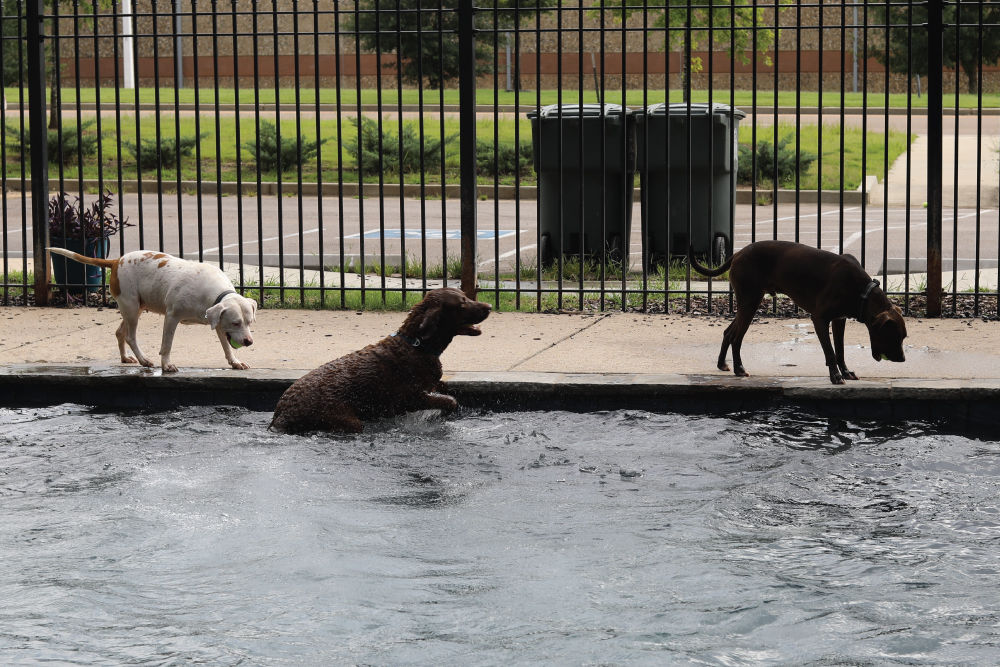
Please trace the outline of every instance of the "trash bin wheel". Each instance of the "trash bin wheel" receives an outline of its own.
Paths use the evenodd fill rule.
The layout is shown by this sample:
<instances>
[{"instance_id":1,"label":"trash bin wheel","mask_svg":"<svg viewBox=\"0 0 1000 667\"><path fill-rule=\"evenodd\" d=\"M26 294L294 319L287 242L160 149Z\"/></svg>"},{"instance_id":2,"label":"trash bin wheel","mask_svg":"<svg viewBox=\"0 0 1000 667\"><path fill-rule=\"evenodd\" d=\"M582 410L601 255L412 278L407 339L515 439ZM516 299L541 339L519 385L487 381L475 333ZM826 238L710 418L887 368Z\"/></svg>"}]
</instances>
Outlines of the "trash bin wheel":
<instances>
[{"instance_id":1,"label":"trash bin wheel","mask_svg":"<svg viewBox=\"0 0 1000 667\"><path fill-rule=\"evenodd\" d=\"M549 233L545 232L540 235L539 244L539 252L541 264L544 268L550 266L554 260L551 244L551 238Z\"/></svg>"},{"instance_id":2,"label":"trash bin wheel","mask_svg":"<svg viewBox=\"0 0 1000 667\"><path fill-rule=\"evenodd\" d=\"M726 236L722 234L717 234L714 239L712 247L712 261L714 266L720 266L725 263L728 257L728 244Z\"/></svg>"}]
</instances>

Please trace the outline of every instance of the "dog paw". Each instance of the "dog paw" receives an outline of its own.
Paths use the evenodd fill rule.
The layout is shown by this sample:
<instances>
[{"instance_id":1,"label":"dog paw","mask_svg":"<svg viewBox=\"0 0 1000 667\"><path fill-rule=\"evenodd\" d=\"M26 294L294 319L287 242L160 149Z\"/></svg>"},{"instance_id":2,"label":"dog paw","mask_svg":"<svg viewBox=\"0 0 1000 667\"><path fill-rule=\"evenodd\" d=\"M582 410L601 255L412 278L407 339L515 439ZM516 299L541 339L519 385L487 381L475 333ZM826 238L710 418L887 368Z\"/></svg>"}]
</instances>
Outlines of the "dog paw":
<instances>
[{"instance_id":1,"label":"dog paw","mask_svg":"<svg viewBox=\"0 0 1000 667\"><path fill-rule=\"evenodd\" d=\"M156 366L155 365L152 361L144 359L143 360L139 360L139 364L144 367L149 368L153 368Z\"/></svg>"},{"instance_id":2,"label":"dog paw","mask_svg":"<svg viewBox=\"0 0 1000 667\"><path fill-rule=\"evenodd\" d=\"M172 364L169 364L162 367L163 373L174 373L178 372L178 367Z\"/></svg>"},{"instance_id":3,"label":"dog paw","mask_svg":"<svg viewBox=\"0 0 1000 667\"><path fill-rule=\"evenodd\" d=\"M749 377L749 373L742 367L736 367L735 371L734 369L734 374L738 377Z\"/></svg>"},{"instance_id":4,"label":"dog paw","mask_svg":"<svg viewBox=\"0 0 1000 667\"><path fill-rule=\"evenodd\" d=\"M231 362L231 367L235 370L247 370L250 368L249 364L236 360L236 361Z\"/></svg>"},{"instance_id":5,"label":"dog paw","mask_svg":"<svg viewBox=\"0 0 1000 667\"><path fill-rule=\"evenodd\" d=\"M846 380L859 380L858 376L853 372L846 369L842 371L842 377Z\"/></svg>"},{"instance_id":6,"label":"dog paw","mask_svg":"<svg viewBox=\"0 0 1000 667\"><path fill-rule=\"evenodd\" d=\"M127 364L133 364L137 363L137 361L134 357L128 356L127 357L123 357L121 358L121 362Z\"/></svg>"},{"instance_id":7,"label":"dog paw","mask_svg":"<svg viewBox=\"0 0 1000 667\"><path fill-rule=\"evenodd\" d=\"M832 384L841 385L845 384L844 378L839 374L835 375L831 374L830 379Z\"/></svg>"}]
</instances>

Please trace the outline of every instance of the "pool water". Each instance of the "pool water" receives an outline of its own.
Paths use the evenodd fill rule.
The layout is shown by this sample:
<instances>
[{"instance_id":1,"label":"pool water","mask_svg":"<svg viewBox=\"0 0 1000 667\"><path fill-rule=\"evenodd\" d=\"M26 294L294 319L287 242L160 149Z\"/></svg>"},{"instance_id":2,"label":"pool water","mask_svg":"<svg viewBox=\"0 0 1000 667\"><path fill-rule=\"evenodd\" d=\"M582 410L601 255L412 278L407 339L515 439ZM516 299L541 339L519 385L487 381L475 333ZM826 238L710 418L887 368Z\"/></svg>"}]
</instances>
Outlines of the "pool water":
<instances>
[{"instance_id":1,"label":"pool water","mask_svg":"<svg viewBox=\"0 0 1000 667\"><path fill-rule=\"evenodd\" d=\"M466 411L446 421L421 414L379 424L362 436L285 436L265 430L271 414L234 408L192 408L156 413L104 413L66 404L44 409L0 409L0 490L4 515L0 530L0 662L279 664L508 664L995 663L1000 652L1000 441L952 434L936 423L889 424L808 416L792 410L710 417L628 411L589 413L497 413Z\"/></svg>"}]
</instances>

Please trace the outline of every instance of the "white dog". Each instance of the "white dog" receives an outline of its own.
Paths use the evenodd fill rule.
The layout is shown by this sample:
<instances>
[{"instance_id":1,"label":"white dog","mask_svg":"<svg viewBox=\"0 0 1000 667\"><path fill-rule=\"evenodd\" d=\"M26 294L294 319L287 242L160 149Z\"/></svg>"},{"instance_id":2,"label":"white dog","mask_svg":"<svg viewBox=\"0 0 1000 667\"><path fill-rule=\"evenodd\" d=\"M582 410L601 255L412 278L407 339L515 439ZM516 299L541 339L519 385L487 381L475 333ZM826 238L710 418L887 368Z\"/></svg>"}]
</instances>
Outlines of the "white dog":
<instances>
[{"instance_id":1,"label":"white dog","mask_svg":"<svg viewBox=\"0 0 1000 667\"><path fill-rule=\"evenodd\" d=\"M170 362L171 345L178 324L207 324L216 331L228 362L233 369L249 369L248 365L238 360L230 349L252 345L253 340L249 327L255 320L257 302L237 294L230 279L218 268L208 264L189 261L162 253L142 250L131 252L113 260L87 257L61 248L51 247L49 251L83 263L111 269L109 284L123 320L116 333L122 363L136 363L136 357L142 366L153 367L153 363L140 350L136 336L138 320L141 313L147 311L165 315L160 353L162 371L177 372L177 367ZM126 342L135 355L134 359L125 352Z\"/></svg>"}]
</instances>

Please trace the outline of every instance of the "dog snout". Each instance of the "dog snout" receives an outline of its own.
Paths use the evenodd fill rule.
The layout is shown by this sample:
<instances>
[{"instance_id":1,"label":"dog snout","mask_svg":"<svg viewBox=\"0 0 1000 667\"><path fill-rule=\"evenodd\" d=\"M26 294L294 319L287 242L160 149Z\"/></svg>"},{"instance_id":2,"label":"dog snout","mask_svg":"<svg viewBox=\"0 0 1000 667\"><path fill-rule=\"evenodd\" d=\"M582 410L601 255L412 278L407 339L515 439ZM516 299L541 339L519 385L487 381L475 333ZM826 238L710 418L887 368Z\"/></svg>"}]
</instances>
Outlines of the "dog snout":
<instances>
[{"instance_id":1,"label":"dog snout","mask_svg":"<svg viewBox=\"0 0 1000 667\"><path fill-rule=\"evenodd\" d=\"M252 337L248 335L248 336L244 338L243 343L244 346L249 346L253 345L253 339Z\"/></svg>"}]
</instances>

